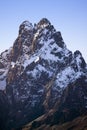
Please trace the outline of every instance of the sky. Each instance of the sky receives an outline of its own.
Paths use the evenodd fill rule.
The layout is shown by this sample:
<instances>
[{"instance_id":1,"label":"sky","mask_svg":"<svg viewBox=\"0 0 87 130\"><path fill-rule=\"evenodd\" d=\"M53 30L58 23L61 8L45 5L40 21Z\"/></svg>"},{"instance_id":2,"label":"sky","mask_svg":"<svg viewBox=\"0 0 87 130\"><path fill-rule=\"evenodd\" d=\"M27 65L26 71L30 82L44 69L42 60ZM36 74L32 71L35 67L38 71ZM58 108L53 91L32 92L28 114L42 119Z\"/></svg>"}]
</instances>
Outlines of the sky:
<instances>
[{"instance_id":1,"label":"sky","mask_svg":"<svg viewBox=\"0 0 87 130\"><path fill-rule=\"evenodd\" d=\"M73 52L76 50L80 50L83 56L87 63L87 0L42 0L13 0L0 0L0 53L5 50L12 46L14 42L18 35L18 32L20 24L24 21L27 20L34 24L34 23L38 23L42 18L47 18L56 29L57 31L61 31L61 33L65 43L66 43L68 49L69 49Z\"/></svg>"}]
</instances>

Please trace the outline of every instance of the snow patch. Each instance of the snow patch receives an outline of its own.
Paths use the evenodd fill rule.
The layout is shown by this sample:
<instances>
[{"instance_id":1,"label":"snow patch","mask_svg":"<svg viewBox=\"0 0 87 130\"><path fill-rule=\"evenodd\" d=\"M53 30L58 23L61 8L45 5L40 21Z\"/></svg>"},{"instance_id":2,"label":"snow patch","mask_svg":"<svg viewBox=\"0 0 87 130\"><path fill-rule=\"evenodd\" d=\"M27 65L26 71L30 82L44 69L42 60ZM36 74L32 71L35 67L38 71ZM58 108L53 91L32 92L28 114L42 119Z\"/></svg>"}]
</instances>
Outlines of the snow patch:
<instances>
[{"instance_id":1,"label":"snow patch","mask_svg":"<svg viewBox=\"0 0 87 130\"><path fill-rule=\"evenodd\" d=\"M14 68L15 66L15 62L11 62L11 67Z\"/></svg>"},{"instance_id":2,"label":"snow patch","mask_svg":"<svg viewBox=\"0 0 87 130\"><path fill-rule=\"evenodd\" d=\"M56 47L56 42L55 44L53 39L48 39L50 40L46 41L45 42L41 49L40 50L40 54L42 58L46 60L57 61L58 59L59 58L54 56L56 55L51 54L51 52L54 47L55 45ZM53 44L53 48L52 45L49 44L52 43L53 41L54 46Z\"/></svg>"},{"instance_id":3,"label":"snow patch","mask_svg":"<svg viewBox=\"0 0 87 130\"><path fill-rule=\"evenodd\" d=\"M27 71L28 76L29 75L32 75L32 77L36 78L36 79L40 77L42 73L43 72L44 72L50 76L52 76L52 72L48 71L45 67L39 64L32 70L34 71Z\"/></svg>"},{"instance_id":4,"label":"snow patch","mask_svg":"<svg viewBox=\"0 0 87 130\"><path fill-rule=\"evenodd\" d=\"M36 62L34 63L38 62L40 59L39 55L34 62Z\"/></svg>"},{"instance_id":5,"label":"snow patch","mask_svg":"<svg viewBox=\"0 0 87 130\"><path fill-rule=\"evenodd\" d=\"M1 72L0 77L0 90L5 90L6 86L6 76L8 72L8 69L0 69L0 74Z\"/></svg>"},{"instance_id":6,"label":"snow patch","mask_svg":"<svg viewBox=\"0 0 87 130\"><path fill-rule=\"evenodd\" d=\"M30 30L34 29L33 28L32 23L28 22L30 21L25 21L21 24L25 25L25 29Z\"/></svg>"},{"instance_id":7,"label":"snow patch","mask_svg":"<svg viewBox=\"0 0 87 130\"><path fill-rule=\"evenodd\" d=\"M6 86L6 77L4 80L0 80L0 90L5 90Z\"/></svg>"},{"instance_id":8,"label":"snow patch","mask_svg":"<svg viewBox=\"0 0 87 130\"><path fill-rule=\"evenodd\" d=\"M43 30L45 28L50 24L48 23L43 23L45 24L41 24L40 26Z\"/></svg>"},{"instance_id":9,"label":"snow patch","mask_svg":"<svg viewBox=\"0 0 87 130\"><path fill-rule=\"evenodd\" d=\"M38 30L34 35L34 40L39 36L40 30Z\"/></svg>"},{"instance_id":10,"label":"snow patch","mask_svg":"<svg viewBox=\"0 0 87 130\"><path fill-rule=\"evenodd\" d=\"M76 57L76 61L79 71L81 69L80 64L82 63L81 59L81 55L79 55Z\"/></svg>"},{"instance_id":11,"label":"snow patch","mask_svg":"<svg viewBox=\"0 0 87 130\"><path fill-rule=\"evenodd\" d=\"M81 76L82 74L80 71L76 73L73 68L69 67L67 68L65 68L62 72L58 73L56 81L56 85L60 87L61 88L67 87L68 84L73 82Z\"/></svg>"},{"instance_id":12,"label":"snow patch","mask_svg":"<svg viewBox=\"0 0 87 130\"><path fill-rule=\"evenodd\" d=\"M12 49L12 47L9 48L9 49L5 51L1 54L3 59L6 59L7 55L9 55Z\"/></svg>"}]
</instances>

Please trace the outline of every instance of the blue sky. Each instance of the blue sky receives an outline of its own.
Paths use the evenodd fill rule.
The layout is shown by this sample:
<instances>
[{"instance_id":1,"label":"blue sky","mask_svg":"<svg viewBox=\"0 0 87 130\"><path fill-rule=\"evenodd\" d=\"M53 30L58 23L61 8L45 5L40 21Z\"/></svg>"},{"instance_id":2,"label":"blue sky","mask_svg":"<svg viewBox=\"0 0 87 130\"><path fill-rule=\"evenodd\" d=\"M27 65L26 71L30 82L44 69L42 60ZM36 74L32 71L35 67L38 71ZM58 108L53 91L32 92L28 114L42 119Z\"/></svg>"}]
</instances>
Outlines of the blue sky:
<instances>
[{"instance_id":1,"label":"blue sky","mask_svg":"<svg viewBox=\"0 0 87 130\"><path fill-rule=\"evenodd\" d=\"M42 0L13 0L15 1L9 0L0 0L0 52L5 51L3 50L7 49L13 45L15 39L17 38L19 26L24 20L28 20L34 24L35 23L39 22L40 19L44 17L48 18L52 24L53 24L57 31L61 31L63 38L68 48L74 52L75 50L79 50L82 52L83 56L86 60L87 63L87 0Z\"/></svg>"}]
</instances>

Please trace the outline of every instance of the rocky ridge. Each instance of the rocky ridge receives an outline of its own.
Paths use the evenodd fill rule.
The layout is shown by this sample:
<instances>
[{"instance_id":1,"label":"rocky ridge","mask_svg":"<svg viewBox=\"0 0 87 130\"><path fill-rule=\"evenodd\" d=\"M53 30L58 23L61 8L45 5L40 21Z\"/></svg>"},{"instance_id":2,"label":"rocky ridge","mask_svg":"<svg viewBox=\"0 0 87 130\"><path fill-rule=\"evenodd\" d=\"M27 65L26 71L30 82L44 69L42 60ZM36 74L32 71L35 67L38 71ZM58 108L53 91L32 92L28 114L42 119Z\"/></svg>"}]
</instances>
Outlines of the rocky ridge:
<instances>
[{"instance_id":1,"label":"rocky ridge","mask_svg":"<svg viewBox=\"0 0 87 130\"><path fill-rule=\"evenodd\" d=\"M27 123L42 115L50 112L50 110L53 110L52 118L49 118L49 115L47 117L45 121L49 119L49 123L55 124L62 123L66 121L71 120L85 112L87 108L87 66L85 61L80 51L75 51L74 54L69 50L67 49L66 45L63 40L61 33L56 31L56 30L49 20L44 17L41 21L33 26L29 21L25 21L21 24L19 28L19 32L18 36L13 45L9 50L7 50L0 55L0 92L1 90L0 98L3 97L3 102L1 99L0 103L2 107L6 109L6 121L2 120L4 110L0 119L2 123L0 126L1 129L7 129L18 128ZM6 103L8 104L8 108L5 108ZM73 118L73 111L76 114Z\"/></svg>"}]
</instances>

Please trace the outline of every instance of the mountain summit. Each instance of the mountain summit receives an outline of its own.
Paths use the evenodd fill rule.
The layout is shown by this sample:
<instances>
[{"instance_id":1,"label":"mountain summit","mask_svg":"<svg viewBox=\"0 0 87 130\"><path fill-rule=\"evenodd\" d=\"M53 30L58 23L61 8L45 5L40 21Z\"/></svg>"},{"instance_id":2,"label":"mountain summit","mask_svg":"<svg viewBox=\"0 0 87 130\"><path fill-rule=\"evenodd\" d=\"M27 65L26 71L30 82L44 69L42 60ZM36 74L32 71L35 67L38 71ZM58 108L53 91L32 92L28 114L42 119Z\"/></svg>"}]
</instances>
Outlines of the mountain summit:
<instances>
[{"instance_id":1,"label":"mountain summit","mask_svg":"<svg viewBox=\"0 0 87 130\"><path fill-rule=\"evenodd\" d=\"M1 53L0 58L0 114L0 130L10 130L14 129L19 128L28 123L43 115L43 121L38 123L46 123L51 125L53 124L57 124L69 121L79 116L87 111L87 65L82 55L78 50L73 53L69 50L64 42L60 31L56 31L56 30L49 20L44 17L41 21L33 26L31 22L25 21L20 25L19 29L19 33L17 38L11 48Z\"/></svg>"}]
</instances>

